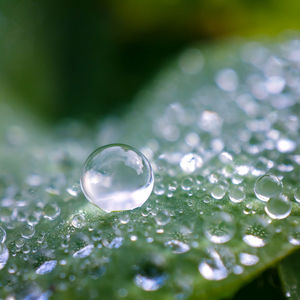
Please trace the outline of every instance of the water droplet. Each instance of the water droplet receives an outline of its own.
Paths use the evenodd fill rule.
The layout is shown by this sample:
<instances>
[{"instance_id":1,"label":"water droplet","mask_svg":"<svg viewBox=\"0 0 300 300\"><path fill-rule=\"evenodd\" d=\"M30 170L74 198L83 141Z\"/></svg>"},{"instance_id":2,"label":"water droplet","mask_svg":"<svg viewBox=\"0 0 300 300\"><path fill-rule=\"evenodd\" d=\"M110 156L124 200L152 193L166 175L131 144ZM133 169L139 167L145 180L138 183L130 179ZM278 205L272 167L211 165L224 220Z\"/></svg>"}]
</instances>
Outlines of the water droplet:
<instances>
[{"instance_id":1,"label":"water droplet","mask_svg":"<svg viewBox=\"0 0 300 300\"><path fill-rule=\"evenodd\" d=\"M221 244L228 242L233 236L235 232L235 225L231 216L228 214L224 212L217 212L212 215L205 218L204 227L204 231L205 235L210 241L214 243Z\"/></svg>"},{"instance_id":2,"label":"water droplet","mask_svg":"<svg viewBox=\"0 0 300 300\"><path fill-rule=\"evenodd\" d=\"M226 188L227 190L226 186L221 183L217 183L214 185L213 186L211 190L211 196L216 199L218 200L222 199L225 196L226 192Z\"/></svg>"},{"instance_id":3,"label":"water droplet","mask_svg":"<svg viewBox=\"0 0 300 300\"><path fill-rule=\"evenodd\" d=\"M263 201L267 201L271 198L278 196L279 196L282 190L282 184L281 182L276 176L272 175L265 175L260 177L259 177L256 181L254 189L255 195L256 193L257 198Z\"/></svg>"},{"instance_id":4,"label":"water droplet","mask_svg":"<svg viewBox=\"0 0 300 300\"><path fill-rule=\"evenodd\" d=\"M179 254L187 252L190 250L190 246L187 244L177 240L171 240L166 242L165 241L165 245L171 249L172 249L172 252L176 254Z\"/></svg>"},{"instance_id":5,"label":"water droplet","mask_svg":"<svg viewBox=\"0 0 300 300\"><path fill-rule=\"evenodd\" d=\"M189 153L185 155L184 155L181 160L180 162L180 166L182 170L186 173L192 173L196 170L202 167L203 163L203 162L202 158L198 155L193 153Z\"/></svg>"},{"instance_id":6,"label":"water droplet","mask_svg":"<svg viewBox=\"0 0 300 300\"><path fill-rule=\"evenodd\" d=\"M277 141L276 146L277 150L282 153L286 153L293 152L296 148L296 143L294 141L284 138L282 138Z\"/></svg>"},{"instance_id":7,"label":"water droplet","mask_svg":"<svg viewBox=\"0 0 300 300\"><path fill-rule=\"evenodd\" d=\"M6 232L3 228L3 227L0 226L0 244L4 243L6 239Z\"/></svg>"},{"instance_id":8,"label":"water droplet","mask_svg":"<svg viewBox=\"0 0 300 300\"><path fill-rule=\"evenodd\" d=\"M244 191L240 188L233 186L231 187L230 188L228 193L229 197L229 198L232 202L236 203L240 203L241 202L245 199L245 195Z\"/></svg>"},{"instance_id":9,"label":"water droplet","mask_svg":"<svg viewBox=\"0 0 300 300\"><path fill-rule=\"evenodd\" d=\"M32 226L28 224L26 224L22 227L21 232L21 234L23 238L28 239L29 239L34 236L35 232L35 228Z\"/></svg>"},{"instance_id":10,"label":"water droplet","mask_svg":"<svg viewBox=\"0 0 300 300\"><path fill-rule=\"evenodd\" d=\"M152 169L150 163L142 153L130 146L119 144L113 144L99 148L90 155L86 161L83 168L81 180L81 188L88 200L107 212L115 211L130 210L140 206L148 199L153 189L154 179Z\"/></svg>"},{"instance_id":11,"label":"water droplet","mask_svg":"<svg viewBox=\"0 0 300 300\"><path fill-rule=\"evenodd\" d=\"M209 255L210 257L205 259L200 263L198 267L199 271L204 278L208 280L221 280L225 279L228 275L228 271L223 262L218 252L217 253L214 249L210 249L209 251Z\"/></svg>"},{"instance_id":12,"label":"water droplet","mask_svg":"<svg viewBox=\"0 0 300 300\"><path fill-rule=\"evenodd\" d=\"M267 203L265 207L265 210L268 215L273 219L283 219L289 216L291 212L292 208L292 205L288 198L287 198L283 196L279 197L271 198Z\"/></svg>"},{"instance_id":13,"label":"water droplet","mask_svg":"<svg viewBox=\"0 0 300 300\"><path fill-rule=\"evenodd\" d=\"M262 218L258 217L252 217L247 223L243 224L243 241L250 246L255 248L259 247L263 247L266 245L270 238L270 233L268 229L268 225L266 221Z\"/></svg>"},{"instance_id":14,"label":"water droplet","mask_svg":"<svg viewBox=\"0 0 300 300\"><path fill-rule=\"evenodd\" d=\"M166 211L159 211L156 216L155 219L157 224L161 226L163 226L169 223L170 221L170 217L168 212Z\"/></svg>"},{"instance_id":15,"label":"water droplet","mask_svg":"<svg viewBox=\"0 0 300 300\"><path fill-rule=\"evenodd\" d=\"M189 191L193 188L194 184L194 182L192 178L190 177L186 177L188 178L184 178L182 181L181 186L182 190Z\"/></svg>"},{"instance_id":16,"label":"water droplet","mask_svg":"<svg viewBox=\"0 0 300 300\"><path fill-rule=\"evenodd\" d=\"M288 234L288 240L291 244L296 246L300 245L300 222L298 222L290 224Z\"/></svg>"},{"instance_id":17,"label":"water droplet","mask_svg":"<svg viewBox=\"0 0 300 300\"><path fill-rule=\"evenodd\" d=\"M73 227L78 228L82 228L86 224L84 215L80 214L77 214L73 216L71 223Z\"/></svg>"},{"instance_id":18,"label":"water droplet","mask_svg":"<svg viewBox=\"0 0 300 300\"><path fill-rule=\"evenodd\" d=\"M55 267L57 263L57 261L55 260L50 260L45 262L36 269L36 274L42 275L52 272Z\"/></svg>"},{"instance_id":19,"label":"water droplet","mask_svg":"<svg viewBox=\"0 0 300 300\"><path fill-rule=\"evenodd\" d=\"M240 253L240 256L239 254L241 264L245 265L246 266L250 266L254 265L258 263L259 259L256 255L247 253Z\"/></svg>"},{"instance_id":20,"label":"water droplet","mask_svg":"<svg viewBox=\"0 0 300 300\"><path fill-rule=\"evenodd\" d=\"M47 204L46 204L43 210L44 218L49 220L53 220L57 217L58 217L60 213L60 209L56 203L49 203Z\"/></svg>"},{"instance_id":21,"label":"water droplet","mask_svg":"<svg viewBox=\"0 0 300 300\"><path fill-rule=\"evenodd\" d=\"M0 244L0 270L3 269L6 264L9 257L9 253L7 248L5 244Z\"/></svg>"},{"instance_id":22,"label":"water droplet","mask_svg":"<svg viewBox=\"0 0 300 300\"><path fill-rule=\"evenodd\" d=\"M82 248L73 254L73 257L78 258L84 258L90 255L94 247L94 246L95 245L92 244L88 245L83 248Z\"/></svg>"},{"instance_id":23,"label":"water droplet","mask_svg":"<svg viewBox=\"0 0 300 300\"><path fill-rule=\"evenodd\" d=\"M192 48L187 50L183 53L179 59L179 66L184 73L190 74L192 75L198 73L202 68L204 63L204 59L202 54L200 50L195 48Z\"/></svg>"},{"instance_id":24,"label":"water droplet","mask_svg":"<svg viewBox=\"0 0 300 300\"><path fill-rule=\"evenodd\" d=\"M299 187L295 190L294 195L294 199L298 202L300 203L300 187Z\"/></svg>"},{"instance_id":25,"label":"water droplet","mask_svg":"<svg viewBox=\"0 0 300 300\"><path fill-rule=\"evenodd\" d=\"M238 77L235 71L231 69L223 69L218 72L216 76L216 82L220 89L230 92L236 90L236 89L238 85Z\"/></svg>"}]
</instances>

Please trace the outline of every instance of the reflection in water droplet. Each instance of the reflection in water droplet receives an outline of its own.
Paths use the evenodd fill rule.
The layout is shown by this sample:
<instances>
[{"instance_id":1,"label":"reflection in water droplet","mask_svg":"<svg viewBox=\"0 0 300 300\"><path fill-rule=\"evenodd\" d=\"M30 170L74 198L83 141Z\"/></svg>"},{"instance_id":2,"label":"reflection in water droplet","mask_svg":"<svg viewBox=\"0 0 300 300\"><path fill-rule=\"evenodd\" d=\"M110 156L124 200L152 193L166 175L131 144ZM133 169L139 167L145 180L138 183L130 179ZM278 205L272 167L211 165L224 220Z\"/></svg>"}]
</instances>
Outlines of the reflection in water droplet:
<instances>
[{"instance_id":1,"label":"reflection in water droplet","mask_svg":"<svg viewBox=\"0 0 300 300\"><path fill-rule=\"evenodd\" d=\"M148 199L153 189L154 179L152 169L150 163L142 153L130 146L119 144L113 144L99 148L90 155L83 166L81 181L81 187L83 192L88 200L102 209L107 212L127 210L131 210L140 206Z\"/></svg>"},{"instance_id":2,"label":"reflection in water droplet","mask_svg":"<svg viewBox=\"0 0 300 300\"><path fill-rule=\"evenodd\" d=\"M74 257L80 258L84 258L90 255L94 247L95 246L91 244L89 245L88 245L74 253L73 256Z\"/></svg>"},{"instance_id":3,"label":"reflection in water droplet","mask_svg":"<svg viewBox=\"0 0 300 300\"><path fill-rule=\"evenodd\" d=\"M282 184L281 182L276 176L272 175L266 175L259 177L256 181L254 191L257 197L258 198L263 201L267 201L271 198L278 196L279 196L282 190Z\"/></svg>"},{"instance_id":4,"label":"reflection in water droplet","mask_svg":"<svg viewBox=\"0 0 300 300\"><path fill-rule=\"evenodd\" d=\"M291 203L286 197L283 196L279 197L271 198L267 203L265 207L265 210L268 215L273 219L283 219L289 216L291 212L292 208L292 204Z\"/></svg>"},{"instance_id":5,"label":"reflection in water droplet","mask_svg":"<svg viewBox=\"0 0 300 300\"><path fill-rule=\"evenodd\" d=\"M247 244L252 247L264 247L268 242L270 238L270 233L267 227L269 227L268 226L267 222L263 219L259 217L255 217L250 220L247 223L243 224L243 241Z\"/></svg>"},{"instance_id":6,"label":"reflection in water droplet","mask_svg":"<svg viewBox=\"0 0 300 300\"><path fill-rule=\"evenodd\" d=\"M229 241L233 236L235 232L235 225L233 220L231 216L228 214L224 212L217 212L212 215L205 218L204 225L204 231L205 235L211 242L219 244L225 243Z\"/></svg>"},{"instance_id":7,"label":"reflection in water droplet","mask_svg":"<svg viewBox=\"0 0 300 300\"><path fill-rule=\"evenodd\" d=\"M55 260L50 260L45 262L36 269L36 274L42 275L52 272L55 267L57 263L57 261Z\"/></svg>"},{"instance_id":8,"label":"reflection in water droplet","mask_svg":"<svg viewBox=\"0 0 300 300\"><path fill-rule=\"evenodd\" d=\"M219 254L215 250L211 249L210 248L209 254L210 258L207 258L202 261L199 265L198 269L201 274L205 279L210 280L220 280L225 279L228 275L228 271L223 262Z\"/></svg>"},{"instance_id":9,"label":"reflection in water droplet","mask_svg":"<svg viewBox=\"0 0 300 300\"><path fill-rule=\"evenodd\" d=\"M245 265L246 266L250 266L254 265L258 263L259 259L256 255L247 253L240 253L240 256L239 254L241 264Z\"/></svg>"},{"instance_id":10,"label":"reflection in water droplet","mask_svg":"<svg viewBox=\"0 0 300 300\"><path fill-rule=\"evenodd\" d=\"M189 245L177 240L170 240L165 243L165 245L171 249L173 253L178 254L184 253L190 250L190 249Z\"/></svg>"}]
</instances>

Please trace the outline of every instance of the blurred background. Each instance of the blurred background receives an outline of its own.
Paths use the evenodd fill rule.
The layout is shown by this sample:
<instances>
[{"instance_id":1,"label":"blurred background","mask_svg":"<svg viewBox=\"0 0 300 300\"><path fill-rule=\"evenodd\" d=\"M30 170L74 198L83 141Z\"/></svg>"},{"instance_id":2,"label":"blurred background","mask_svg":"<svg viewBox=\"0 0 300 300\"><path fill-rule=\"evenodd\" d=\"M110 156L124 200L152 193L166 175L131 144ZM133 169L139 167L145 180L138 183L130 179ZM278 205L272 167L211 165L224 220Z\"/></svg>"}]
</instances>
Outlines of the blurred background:
<instances>
[{"instance_id":1,"label":"blurred background","mask_svg":"<svg viewBox=\"0 0 300 300\"><path fill-rule=\"evenodd\" d=\"M208 44L214 41L234 36L248 37L275 36L286 30L300 30L300 0L294 0L151 0L88 0L84 1L54 0L1 0L0 5L0 89L10 90L20 107L25 106L44 119L54 122L62 118L71 117L92 121L110 113L121 113L139 89L154 76L157 71L185 47L190 44L197 42ZM5 100L0 93L0 102Z\"/></svg>"}]
</instances>

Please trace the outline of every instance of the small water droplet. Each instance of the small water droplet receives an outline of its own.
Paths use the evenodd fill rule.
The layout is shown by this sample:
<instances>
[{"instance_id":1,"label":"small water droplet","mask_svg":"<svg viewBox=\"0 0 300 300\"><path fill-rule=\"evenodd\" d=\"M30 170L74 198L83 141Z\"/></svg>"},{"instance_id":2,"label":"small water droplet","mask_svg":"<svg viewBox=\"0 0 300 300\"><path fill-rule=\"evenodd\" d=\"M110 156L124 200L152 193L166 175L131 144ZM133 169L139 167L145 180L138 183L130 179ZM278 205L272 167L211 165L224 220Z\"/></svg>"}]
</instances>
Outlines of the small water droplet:
<instances>
[{"instance_id":1,"label":"small water droplet","mask_svg":"<svg viewBox=\"0 0 300 300\"><path fill-rule=\"evenodd\" d=\"M276 146L277 150L282 153L286 153L293 152L296 148L296 143L294 141L284 138L282 138L277 141Z\"/></svg>"},{"instance_id":2,"label":"small water droplet","mask_svg":"<svg viewBox=\"0 0 300 300\"><path fill-rule=\"evenodd\" d=\"M296 246L300 245L300 222L298 222L290 224L288 232L288 239L289 243Z\"/></svg>"},{"instance_id":3,"label":"small water droplet","mask_svg":"<svg viewBox=\"0 0 300 300\"><path fill-rule=\"evenodd\" d=\"M55 260L50 260L45 262L36 269L36 274L43 275L49 273L53 271L57 263L57 261Z\"/></svg>"},{"instance_id":4,"label":"small water droplet","mask_svg":"<svg viewBox=\"0 0 300 300\"><path fill-rule=\"evenodd\" d=\"M60 213L60 209L56 203L49 203L47 204L46 204L43 210L44 218L49 220L53 220L57 217L58 217Z\"/></svg>"},{"instance_id":5,"label":"small water droplet","mask_svg":"<svg viewBox=\"0 0 300 300\"><path fill-rule=\"evenodd\" d=\"M260 247L264 247L268 242L270 238L270 233L268 229L268 224L263 218L257 217L252 217L247 223L243 224L243 241L250 246L255 248Z\"/></svg>"},{"instance_id":6,"label":"small water droplet","mask_svg":"<svg viewBox=\"0 0 300 300\"><path fill-rule=\"evenodd\" d=\"M148 272L143 272L135 276L134 281L136 285L146 291L155 291L162 287L166 279L166 274L162 273L155 268L151 268L146 271Z\"/></svg>"},{"instance_id":7,"label":"small water droplet","mask_svg":"<svg viewBox=\"0 0 300 300\"><path fill-rule=\"evenodd\" d=\"M225 279L228 275L228 271L223 262L218 252L213 249L209 249L209 258L205 258L199 265L198 269L201 274L205 279L210 280L221 280Z\"/></svg>"},{"instance_id":8,"label":"small water droplet","mask_svg":"<svg viewBox=\"0 0 300 300\"><path fill-rule=\"evenodd\" d=\"M88 200L107 212L115 211L130 210L140 206L148 199L153 189L154 179L152 169L150 163L142 153L130 146L119 144L113 144L99 148L89 156L84 165L81 178L81 187L83 192Z\"/></svg>"},{"instance_id":9,"label":"small water droplet","mask_svg":"<svg viewBox=\"0 0 300 300\"><path fill-rule=\"evenodd\" d=\"M245 195L244 191L240 188L235 186L231 186L233 187L230 187L228 194L229 195L229 199L234 203L238 203L242 202L245 198Z\"/></svg>"},{"instance_id":10,"label":"small water droplet","mask_svg":"<svg viewBox=\"0 0 300 300\"><path fill-rule=\"evenodd\" d=\"M159 211L156 215L155 219L157 224L161 226L163 226L169 223L170 221L170 217L168 212L166 211Z\"/></svg>"},{"instance_id":11,"label":"small water droplet","mask_svg":"<svg viewBox=\"0 0 300 300\"><path fill-rule=\"evenodd\" d=\"M268 215L273 219L282 219L287 218L290 214L292 209L292 205L290 201L289 201L287 197L282 196L280 197L271 198L267 203L265 207L265 210Z\"/></svg>"},{"instance_id":12,"label":"small water droplet","mask_svg":"<svg viewBox=\"0 0 300 300\"><path fill-rule=\"evenodd\" d=\"M256 255L247 253L240 253L239 257L240 259L241 264L245 265L246 266L250 266L254 265L258 263L259 259Z\"/></svg>"},{"instance_id":13,"label":"small water droplet","mask_svg":"<svg viewBox=\"0 0 300 300\"><path fill-rule=\"evenodd\" d=\"M0 244L4 243L6 239L6 231L2 228L4 227L0 226Z\"/></svg>"},{"instance_id":14,"label":"small water droplet","mask_svg":"<svg viewBox=\"0 0 300 300\"><path fill-rule=\"evenodd\" d=\"M23 238L28 239L29 239L34 236L35 232L35 228L32 225L26 224L22 227L21 232L21 234Z\"/></svg>"},{"instance_id":15,"label":"small water droplet","mask_svg":"<svg viewBox=\"0 0 300 300\"><path fill-rule=\"evenodd\" d=\"M212 186L211 192L211 196L216 199L219 200L223 198L225 196L227 187L221 183L216 183L216 184Z\"/></svg>"},{"instance_id":16,"label":"small water droplet","mask_svg":"<svg viewBox=\"0 0 300 300\"><path fill-rule=\"evenodd\" d=\"M294 195L294 199L298 202L300 203L300 187L299 187L295 190Z\"/></svg>"},{"instance_id":17,"label":"small water droplet","mask_svg":"<svg viewBox=\"0 0 300 300\"><path fill-rule=\"evenodd\" d=\"M212 242L218 244L222 244L227 242L232 239L233 236L235 232L235 225L231 216L228 214L224 212L217 212L213 214L212 215L205 218L204 227L204 232L206 237Z\"/></svg>"},{"instance_id":18,"label":"small water droplet","mask_svg":"<svg viewBox=\"0 0 300 300\"><path fill-rule=\"evenodd\" d=\"M180 166L182 170L186 173L192 173L196 171L198 169L202 167L203 163L203 162L202 158L198 155L194 153L189 153L185 155L184 155L181 160L180 162Z\"/></svg>"},{"instance_id":19,"label":"small water droplet","mask_svg":"<svg viewBox=\"0 0 300 300\"><path fill-rule=\"evenodd\" d=\"M173 253L178 254L184 253L189 251L190 250L190 246L187 244L177 240L172 240L165 242L165 245L171 249Z\"/></svg>"},{"instance_id":20,"label":"small water droplet","mask_svg":"<svg viewBox=\"0 0 300 300\"><path fill-rule=\"evenodd\" d=\"M73 227L78 228L82 228L86 224L84 215L82 214L77 214L73 216L71 223Z\"/></svg>"},{"instance_id":21,"label":"small water droplet","mask_svg":"<svg viewBox=\"0 0 300 300\"><path fill-rule=\"evenodd\" d=\"M91 254L94 247L94 246L95 245L92 244L88 245L82 248L73 254L73 257L78 258L84 258L90 255Z\"/></svg>"},{"instance_id":22,"label":"small water droplet","mask_svg":"<svg viewBox=\"0 0 300 300\"><path fill-rule=\"evenodd\" d=\"M278 196L279 196L282 190L282 184L281 182L276 176L272 175L265 175L260 177L259 177L256 181L254 189L255 195L256 193L257 198L263 201L267 201L271 198Z\"/></svg>"}]
</instances>

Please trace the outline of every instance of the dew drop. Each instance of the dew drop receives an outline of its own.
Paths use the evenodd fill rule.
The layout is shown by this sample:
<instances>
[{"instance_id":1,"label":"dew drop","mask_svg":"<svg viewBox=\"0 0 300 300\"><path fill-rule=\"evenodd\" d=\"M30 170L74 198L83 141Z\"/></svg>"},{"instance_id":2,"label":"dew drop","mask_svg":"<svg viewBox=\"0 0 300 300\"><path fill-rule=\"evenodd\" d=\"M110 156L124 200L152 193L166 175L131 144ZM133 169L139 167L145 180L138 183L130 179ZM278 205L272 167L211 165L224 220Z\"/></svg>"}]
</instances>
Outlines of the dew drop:
<instances>
[{"instance_id":1,"label":"dew drop","mask_svg":"<svg viewBox=\"0 0 300 300\"><path fill-rule=\"evenodd\" d=\"M264 247L268 242L270 238L270 233L267 227L268 226L267 222L263 219L258 217L255 217L250 220L249 220L247 224L244 224L243 229L243 241L250 246L255 248Z\"/></svg>"},{"instance_id":2,"label":"dew drop","mask_svg":"<svg viewBox=\"0 0 300 300\"><path fill-rule=\"evenodd\" d=\"M49 203L47 204L46 204L43 210L44 218L49 220L53 220L57 217L58 217L60 213L60 209L56 203Z\"/></svg>"},{"instance_id":3,"label":"dew drop","mask_svg":"<svg viewBox=\"0 0 300 300\"><path fill-rule=\"evenodd\" d=\"M234 186L230 188L229 191L228 196L229 194L229 199L234 203L238 203L242 202L245 198L245 194L243 190L237 187Z\"/></svg>"},{"instance_id":4,"label":"dew drop","mask_svg":"<svg viewBox=\"0 0 300 300\"><path fill-rule=\"evenodd\" d=\"M217 212L212 215L208 217L205 218L204 227L204 232L206 237L212 242L218 244L222 244L227 242L232 239L233 236L235 232L235 225L231 216L228 214L224 212Z\"/></svg>"},{"instance_id":5,"label":"dew drop","mask_svg":"<svg viewBox=\"0 0 300 300\"><path fill-rule=\"evenodd\" d=\"M203 164L203 160L202 159L199 155L193 153L189 153L185 155L184 155L181 160L180 162L180 166L182 170L186 173L192 173L196 171L197 169L201 168Z\"/></svg>"},{"instance_id":6,"label":"dew drop","mask_svg":"<svg viewBox=\"0 0 300 300\"><path fill-rule=\"evenodd\" d=\"M0 244L0 270L3 269L6 264L9 257L9 253L7 248L5 244Z\"/></svg>"},{"instance_id":7,"label":"dew drop","mask_svg":"<svg viewBox=\"0 0 300 300\"><path fill-rule=\"evenodd\" d=\"M298 202L300 203L300 187L299 187L295 190L294 195L294 199Z\"/></svg>"},{"instance_id":8,"label":"dew drop","mask_svg":"<svg viewBox=\"0 0 300 300\"><path fill-rule=\"evenodd\" d=\"M168 212L166 211L159 211L156 216L155 219L157 224L161 226L163 226L169 223L170 221L170 217Z\"/></svg>"},{"instance_id":9,"label":"dew drop","mask_svg":"<svg viewBox=\"0 0 300 300\"><path fill-rule=\"evenodd\" d=\"M256 255L247 253L240 253L239 257L240 259L241 264L245 265L246 266L250 266L254 265L258 263L259 259Z\"/></svg>"},{"instance_id":10,"label":"dew drop","mask_svg":"<svg viewBox=\"0 0 300 300\"><path fill-rule=\"evenodd\" d=\"M290 214L292 209L292 205L290 201L285 197L282 196L280 197L271 198L267 203L265 207L265 212L273 219L282 219L287 218Z\"/></svg>"},{"instance_id":11,"label":"dew drop","mask_svg":"<svg viewBox=\"0 0 300 300\"><path fill-rule=\"evenodd\" d=\"M208 252L210 257L205 259L200 263L198 267L199 271L204 278L208 280L221 280L225 279L228 275L228 271L223 262L218 252L212 249Z\"/></svg>"},{"instance_id":12,"label":"dew drop","mask_svg":"<svg viewBox=\"0 0 300 300\"><path fill-rule=\"evenodd\" d=\"M140 272L134 277L134 281L136 285L146 291L155 291L162 287L167 277L165 273L164 273L155 266L147 266L149 265L145 266L146 269L141 272Z\"/></svg>"},{"instance_id":13,"label":"dew drop","mask_svg":"<svg viewBox=\"0 0 300 300\"><path fill-rule=\"evenodd\" d=\"M80 214L77 214L73 216L71 223L73 227L78 228L82 228L86 224L84 215Z\"/></svg>"},{"instance_id":14,"label":"dew drop","mask_svg":"<svg viewBox=\"0 0 300 300\"><path fill-rule=\"evenodd\" d=\"M21 234L23 238L28 239L29 239L34 236L35 232L35 228L32 226L28 224L27 224L23 226L21 230Z\"/></svg>"},{"instance_id":15,"label":"dew drop","mask_svg":"<svg viewBox=\"0 0 300 300\"><path fill-rule=\"evenodd\" d=\"M281 182L276 176L272 175L265 175L260 177L259 177L256 181L254 189L255 195L256 193L257 198L263 201L267 201L271 198L278 196L279 196L282 190L282 184Z\"/></svg>"},{"instance_id":16,"label":"dew drop","mask_svg":"<svg viewBox=\"0 0 300 300\"><path fill-rule=\"evenodd\" d=\"M45 262L36 269L36 274L42 275L52 272L55 267L57 263L57 261L55 260L50 260Z\"/></svg>"},{"instance_id":17,"label":"dew drop","mask_svg":"<svg viewBox=\"0 0 300 300\"><path fill-rule=\"evenodd\" d=\"M6 232L3 228L3 227L0 226L0 244L4 243L6 239Z\"/></svg>"},{"instance_id":18,"label":"dew drop","mask_svg":"<svg viewBox=\"0 0 300 300\"><path fill-rule=\"evenodd\" d=\"M298 222L294 224L292 224L290 225L288 233L288 239L289 243L296 246L300 245L300 223Z\"/></svg>"},{"instance_id":19,"label":"dew drop","mask_svg":"<svg viewBox=\"0 0 300 300\"><path fill-rule=\"evenodd\" d=\"M81 187L83 192L88 200L100 208L107 212L129 210L139 207L148 199L153 189L154 179L152 169L150 163L142 153L130 146L121 144L112 144L97 149L90 155L84 164L81 179Z\"/></svg>"},{"instance_id":20,"label":"dew drop","mask_svg":"<svg viewBox=\"0 0 300 300\"><path fill-rule=\"evenodd\" d=\"M82 248L73 254L73 257L78 258L84 258L90 255L91 254L94 247L94 246L95 245L91 244L89 245L88 245L83 248Z\"/></svg>"},{"instance_id":21,"label":"dew drop","mask_svg":"<svg viewBox=\"0 0 300 300\"><path fill-rule=\"evenodd\" d=\"M187 244L177 240L172 240L165 242L165 245L171 249L173 253L178 254L184 253L189 251L190 250L190 246Z\"/></svg>"},{"instance_id":22,"label":"dew drop","mask_svg":"<svg viewBox=\"0 0 300 300\"><path fill-rule=\"evenodd\" d=\"M211 196L216 199L219 200L223 198L225 196L226 192L226 186L220 183L218 183L214 185L211 190Z\"/></svg>"}]
</instances>

